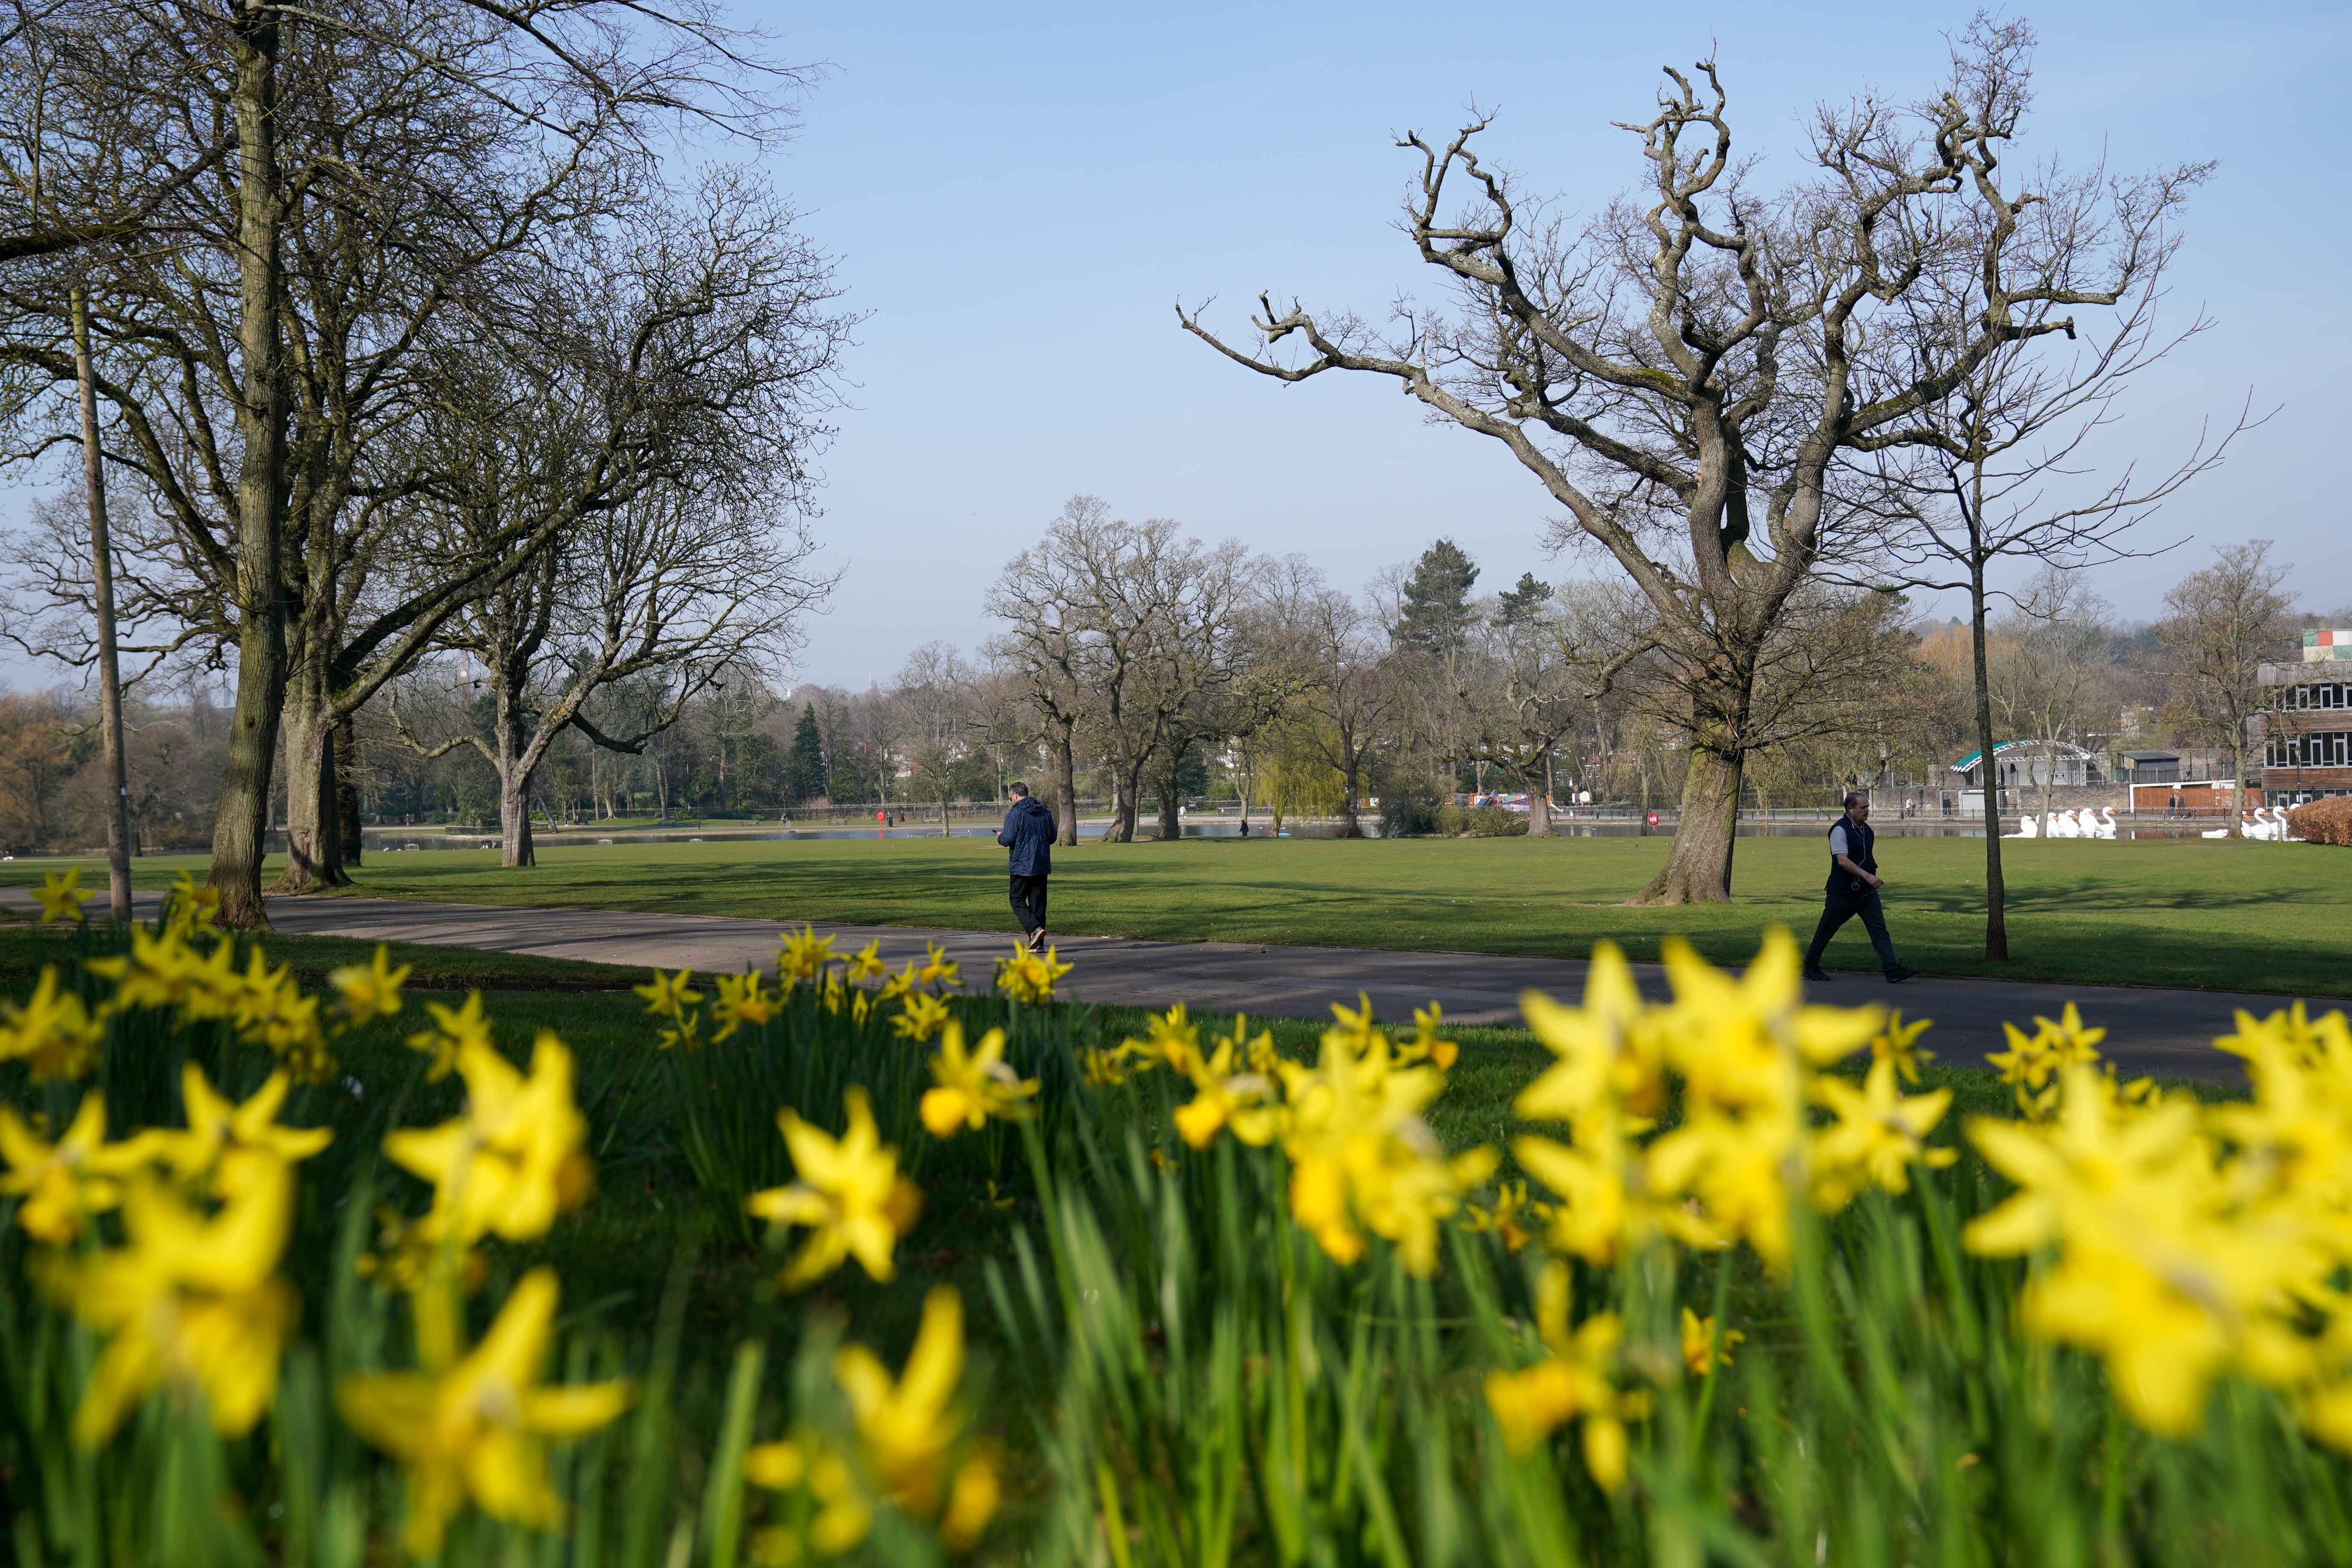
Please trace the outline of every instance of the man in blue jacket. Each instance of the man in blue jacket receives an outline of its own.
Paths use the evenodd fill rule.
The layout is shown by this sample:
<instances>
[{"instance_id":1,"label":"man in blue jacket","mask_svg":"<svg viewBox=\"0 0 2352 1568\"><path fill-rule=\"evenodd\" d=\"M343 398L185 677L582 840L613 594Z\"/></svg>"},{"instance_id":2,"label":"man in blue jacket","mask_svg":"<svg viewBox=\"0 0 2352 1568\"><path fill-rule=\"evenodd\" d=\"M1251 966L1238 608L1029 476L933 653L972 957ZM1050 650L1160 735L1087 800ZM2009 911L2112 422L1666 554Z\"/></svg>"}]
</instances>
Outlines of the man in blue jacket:
<instances>
[{"instance_id":1,"label":"man in blue jacket","mask_svg":"<svg viewBox=\"0 0 2352 1568\"><path fill-rule=\"evenodd\" d=\"M1012 804L997 837L1000 844L1009 848L1010 900L1031 952L1041 952L1045 949L1050 851L1056 834L1054 813L1032 797L1025 784L1015 782L1009 787Z\"/></svg>"}]
</instances>

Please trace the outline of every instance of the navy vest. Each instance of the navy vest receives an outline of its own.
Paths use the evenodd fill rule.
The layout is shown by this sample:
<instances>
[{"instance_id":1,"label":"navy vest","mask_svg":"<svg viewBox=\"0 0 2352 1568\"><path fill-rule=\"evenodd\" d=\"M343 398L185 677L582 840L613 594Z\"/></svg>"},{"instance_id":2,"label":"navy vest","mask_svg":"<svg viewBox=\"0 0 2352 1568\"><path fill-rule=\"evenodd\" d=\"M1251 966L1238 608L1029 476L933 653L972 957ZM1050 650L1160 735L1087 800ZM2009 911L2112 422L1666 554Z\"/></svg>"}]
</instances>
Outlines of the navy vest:
<instances>
[{"instance_id":1,"label":"navy vest","mask_svg":"<svg viewBox=\"0 0 2352 1568\"><path fill-rule=\"evenodd\" d=\"M1843 813L1829 831L1833 834L1839 826L1845 827L1848 845L1847 858L1866 871L1876 874L1874 848L1874 835L1867 824L1858 822ZM1832 854L1826 890L1832 894L1851 894L1867 890L1868 884L1859 882L1840 866Z\"/></svg>"}]
</instances>

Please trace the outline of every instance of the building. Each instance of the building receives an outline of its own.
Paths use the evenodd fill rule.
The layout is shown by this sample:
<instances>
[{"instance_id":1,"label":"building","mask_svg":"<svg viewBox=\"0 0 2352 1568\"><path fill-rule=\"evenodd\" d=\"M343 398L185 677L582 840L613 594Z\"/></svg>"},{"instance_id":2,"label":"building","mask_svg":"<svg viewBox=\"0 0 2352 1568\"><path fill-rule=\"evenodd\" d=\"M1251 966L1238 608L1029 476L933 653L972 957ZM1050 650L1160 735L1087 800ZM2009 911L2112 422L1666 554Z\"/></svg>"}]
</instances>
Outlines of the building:
<instances>
[{"instance_id":1,"label":"building","mask_svg":"<svg viewBox=\"0 0 2352 1568\"><path fill-rule=\"evenodd\" d=\"M2301 663L2262 666L2261 679L2265 689L2263 710L2257 718L2262 803L2272 805L2289 805L2325 796L2352 794L2352 629L2314 629L2304 634Z\"/></svg>"},{"instance_id":2,"label":"building","mask_svg":"<svg viewBox=\"0 0 2352 1568\"><path fill-rule=\"evenodd\" d=\"M2021 792L2049 787L2067 788L2106 784L2098 756L2070 742L2021 740L1997 743L1993 749L1993 784L2000 793L2000 810L2010 812L2039 805L2021 800ZM1958 815L1964 817L1983 817L1985 782L1981 751L1971 752L1950 767L1961 779Z\"/></svg>"}]
</instances>

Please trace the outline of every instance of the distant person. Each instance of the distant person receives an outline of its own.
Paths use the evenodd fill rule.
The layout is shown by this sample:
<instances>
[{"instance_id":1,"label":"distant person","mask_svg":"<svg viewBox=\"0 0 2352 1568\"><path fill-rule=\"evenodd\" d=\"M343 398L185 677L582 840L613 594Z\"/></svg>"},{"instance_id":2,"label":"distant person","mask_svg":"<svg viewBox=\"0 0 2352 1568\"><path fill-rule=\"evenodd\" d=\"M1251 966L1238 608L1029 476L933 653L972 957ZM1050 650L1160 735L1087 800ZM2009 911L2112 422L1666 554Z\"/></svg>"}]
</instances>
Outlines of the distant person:
<instances>
[{"instance_id":1,"label":"distant person","mask_svg":"<svg viewBox=\"0 0 2352 1568\"><path fill-rule=\"evenodd\" d=\"M1045 949L1050 852L1056 832L1054 813L1032 797L1025 783L1016 782L1008 787L1011 805L998 836L998 842L1009 849L1008 864L1010 901L1030 952L1041 952Z\"/></svg>"},{"instance_id":2,"label":"distant person","mask_svg":"<svg viewBox=\"0 0 2352 1568\"><path fill-rule=\"evenodd\" d=\"M1849 919L1860 916L1890 984L1900 983L1918 973L1897 960L1885 927L1879 893L1884 884L1877 872L1867 797L1857 791L1844 795L1844 813L1829 830L1829 846L1832 863L1827 883L1824 910L1805 957L1802 974L1807 981L1826 982L1832 978L1820 966L1829 942Z\"/></svg>"}]
</instances>

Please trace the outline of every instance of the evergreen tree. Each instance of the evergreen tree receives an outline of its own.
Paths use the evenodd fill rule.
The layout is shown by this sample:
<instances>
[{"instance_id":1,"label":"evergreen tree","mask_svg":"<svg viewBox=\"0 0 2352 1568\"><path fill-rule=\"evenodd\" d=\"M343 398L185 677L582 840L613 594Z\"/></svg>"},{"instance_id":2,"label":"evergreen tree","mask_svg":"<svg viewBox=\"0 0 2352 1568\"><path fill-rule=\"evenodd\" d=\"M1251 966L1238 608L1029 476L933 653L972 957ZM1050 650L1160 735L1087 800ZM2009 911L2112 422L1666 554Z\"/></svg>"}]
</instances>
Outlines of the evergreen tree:
<instances>
[{"instance_id":1,"label":"evergreen tree","mask_svg":"<svg viewBox=\"0 0 2352 1568\"><path fill-rule=\"evenodd\" d=\"M805 706L797 722L784 772L787 795L796 804L827 793L827 773L820 731L812 704Z\"/></svg>"},{"instance_id":2,"label":"evergreen tree","mask_svg":"<svg viewBox=\"0 0 2352 1568\"><path fill-rule=\"evenodd\" d=\"M1466 637L1470 617L1469 595L1480 572L1471 558L1450 540L1440 539L1425 551L1415 564L1402 590L1402 611L1395 636L1397 644L1439 657L1458 651Z\"/></svg>"},{"instance_id":3,"label":"evergreen tree","mask_svg":"<svg viewBox=\"0 0 2352 1568\"><path fill-rule=\"evenodd\" d=\"M1517 587L1499 595L1496 615L1497 623L1505 627L1514 627L1533 618L1542 605L1553 597L1553 586L1536 578L1532 573L1524 573Z\"/></svg>"}]
</instances>

